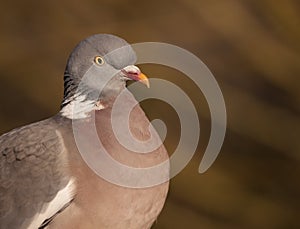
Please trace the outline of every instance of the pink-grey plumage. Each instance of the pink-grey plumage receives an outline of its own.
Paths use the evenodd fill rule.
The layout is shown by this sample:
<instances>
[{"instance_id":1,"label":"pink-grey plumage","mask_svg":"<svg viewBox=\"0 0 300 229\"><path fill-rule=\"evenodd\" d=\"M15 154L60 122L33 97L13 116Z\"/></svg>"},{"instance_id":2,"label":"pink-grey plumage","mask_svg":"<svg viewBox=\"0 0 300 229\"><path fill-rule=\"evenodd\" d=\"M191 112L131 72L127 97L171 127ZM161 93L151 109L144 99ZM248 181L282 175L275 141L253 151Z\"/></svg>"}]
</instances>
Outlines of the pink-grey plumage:
<instances>
[{"instance_id":1,"label":"pink-grey plumage","mask_svg":"<svg viewBox=\"0 0 300 229\"><path fill-rule=\"evenodd\" d=\"M132 74L137 77L140 73L138 68L130 68L130 74L126 75L123 70L128 66L132 66L136 60L135 54L131 47L122 39L112 35L98 34L83 40L73 51L70 56L66 67L64 81L65 90L60 112L51 118L10 131L0 137L0 228L67 228L86 228L150 228L160 212L164 204L168 189L168 182L148 188L127 188L113 184L98 176L83 160L74 139L72 124L73 119L81 119L83 127L91 121L90 116L94 117L99 138L110 155L115 159L123 164L141 168L157 165L168 159L168 155L163 145L150 153L140 154L129 151L120 144L114 136L111 125L111 113L115 98L123 91L127 101L121 105L126 106L136 100L126 88L125 84ZM150 122L138 104L133 110L130 117L129 124L132 134L142 141L150 137L149 128ZM79 89L79 85L87 71L94 65L96 56L104 57L105 63L91 72L95 77L93 81L87 81ZM76 103L82 105L82 109L75 114L70 112ZM115 72L114 76L103 86L104 80L111 72ZM102 94L98 95L97 90L102 87ZM123 47L117 51L113 50ZM156 133L155 138L159 138Z\"/></svg>"}]
</instances>

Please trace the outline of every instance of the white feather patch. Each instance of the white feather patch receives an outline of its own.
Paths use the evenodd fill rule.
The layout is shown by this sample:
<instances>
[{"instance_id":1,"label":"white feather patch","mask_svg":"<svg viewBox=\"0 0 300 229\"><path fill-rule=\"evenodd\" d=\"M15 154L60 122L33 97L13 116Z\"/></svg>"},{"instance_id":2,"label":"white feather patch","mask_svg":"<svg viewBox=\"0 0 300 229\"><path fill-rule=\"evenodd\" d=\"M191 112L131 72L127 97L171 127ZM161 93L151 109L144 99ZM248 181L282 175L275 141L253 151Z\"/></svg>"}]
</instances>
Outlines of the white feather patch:
<instances>
[{"instance_id":1,"label":"white feather patch","mask_svg":"<svg viewBox=\"0 0 300 229\"><path fill-rule=\"evenodd\" d=\"M81 119L89 117L89 113L94 110L98 110L103 109L103 105L102 107L96 104L95 103L94 101L90 100L86 100L86 95L76 94L74 95L74 99L68 104L64 106L60 112L62 116L66 117L70 119Z\"/></svg>"},{"instance_id":2,"label":"white feather patch","mask_svg":"<svg viewBox=\"0 0 300 229\"><path fill-rule=\"evenodd\" d=\"M43 211L35 215L35 216L32 220L31 224L29 225L27 229L36 229L40 226L41 226L44 221L54 215L68 203L72 200L75 194L75 186L74 179L71 179L65 187L58 192L54 199L43 208Z\"/></svg>"}]
</instances>

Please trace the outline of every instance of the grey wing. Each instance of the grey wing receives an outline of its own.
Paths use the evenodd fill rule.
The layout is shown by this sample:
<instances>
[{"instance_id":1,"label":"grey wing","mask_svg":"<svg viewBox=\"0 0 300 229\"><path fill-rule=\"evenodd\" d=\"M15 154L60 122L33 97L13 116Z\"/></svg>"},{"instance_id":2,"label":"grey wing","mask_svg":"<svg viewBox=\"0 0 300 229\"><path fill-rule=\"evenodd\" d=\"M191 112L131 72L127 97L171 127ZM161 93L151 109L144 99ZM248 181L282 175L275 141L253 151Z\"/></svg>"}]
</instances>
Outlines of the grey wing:
<instances>
[{"instance_id":1,"label":"grey wing","mask_svg":"<svg viewBox=\"0 0 300 229\"><path fill-rule=\"evenodd\" d=\"M45 206L55 198L59 190L66 186L68 182L68 178L65 173L66 157L62 140L55 129L49 127L47 122L43 121L38 123L32 124L12 131L0 137L0 228L26 228L30 225L36 216L45 211Z\"/></svg>"}]
</instances>

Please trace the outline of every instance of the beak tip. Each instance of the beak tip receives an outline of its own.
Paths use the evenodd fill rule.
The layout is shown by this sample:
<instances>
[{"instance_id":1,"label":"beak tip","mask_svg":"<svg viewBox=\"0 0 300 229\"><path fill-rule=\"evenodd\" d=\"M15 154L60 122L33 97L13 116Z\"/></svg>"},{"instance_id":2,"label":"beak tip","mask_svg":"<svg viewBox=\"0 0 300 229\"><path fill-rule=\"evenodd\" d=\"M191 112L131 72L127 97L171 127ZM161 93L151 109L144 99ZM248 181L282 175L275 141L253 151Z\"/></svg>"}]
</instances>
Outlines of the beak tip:
<instances>
[{"instance_id":1,"label":"beak tip","mask_svg":"<svg viewBox=\"0 0 300 229\"><path fill-rule=\"evenodd\" d=\"M148 87L146 88L150 88L150 85L149 80L142 72L139 77L140 78L139 81L145 85Z\"/></svg>"},{"instance_id":2,"label":"beak tip","mask_svg":"<svg viewBox=\"0 0 300 229\"><path fill-rule=\"evenodd\" d=\"M150 85L148 81L146 85L148 89L149 87L150 89Z\"/></svg>"}]
</instances>

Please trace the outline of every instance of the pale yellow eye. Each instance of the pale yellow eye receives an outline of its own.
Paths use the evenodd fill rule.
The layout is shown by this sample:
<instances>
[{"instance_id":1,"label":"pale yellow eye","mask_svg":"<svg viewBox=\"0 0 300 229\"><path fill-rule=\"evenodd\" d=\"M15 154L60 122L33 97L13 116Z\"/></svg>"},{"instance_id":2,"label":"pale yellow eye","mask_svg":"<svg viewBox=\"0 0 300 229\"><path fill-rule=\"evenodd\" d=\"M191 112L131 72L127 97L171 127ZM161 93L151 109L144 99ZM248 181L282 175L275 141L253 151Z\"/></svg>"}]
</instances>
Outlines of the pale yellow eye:
<instances>
[{"instance_id":1,"label":"pale yellow eye","mask_svg":"<svg viewBox=\"0 0 300 229\"><path fill-rule=\"evenodd\" d=\"M103 58L99 56L96 56L94 60L94 62L98 65L103 65L105 62Z\"/></svg>"}]
</instances>

